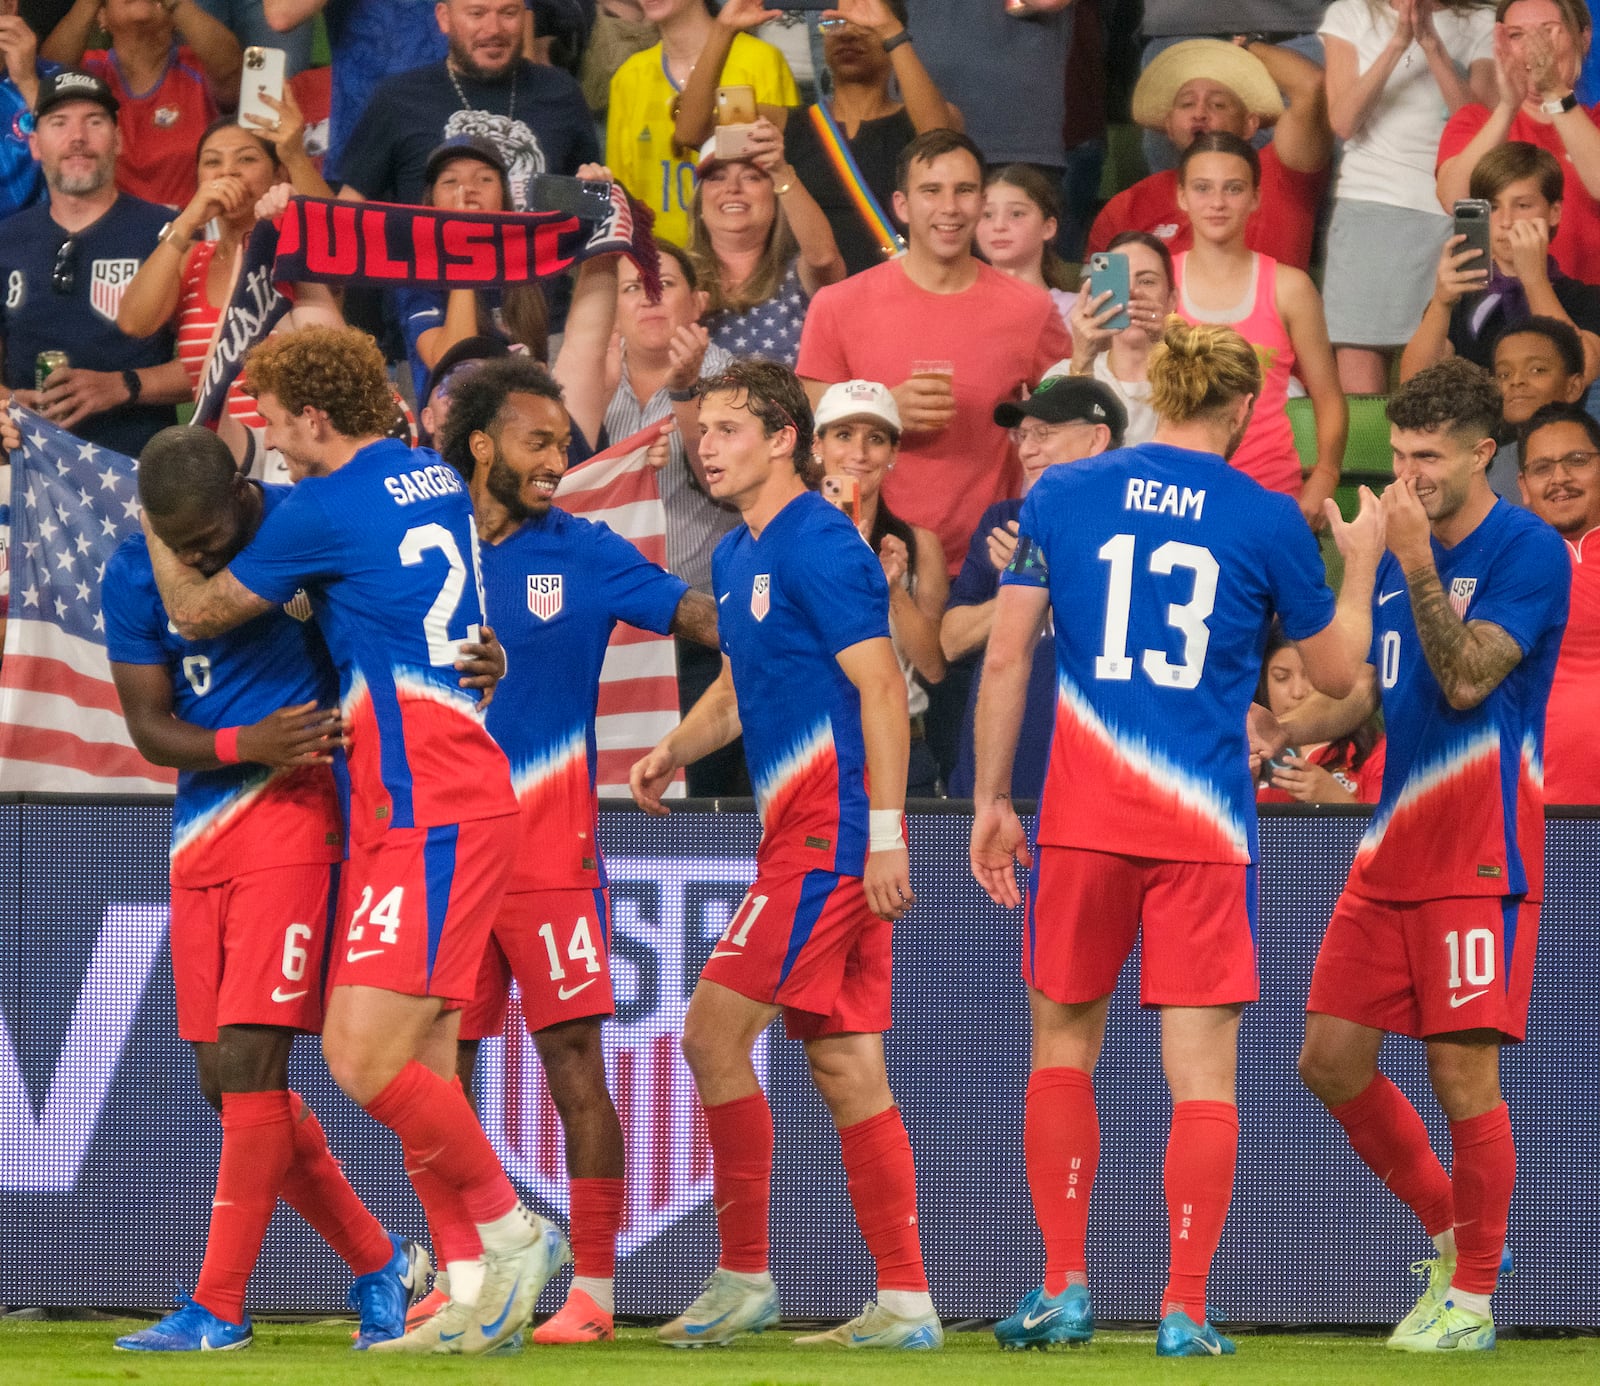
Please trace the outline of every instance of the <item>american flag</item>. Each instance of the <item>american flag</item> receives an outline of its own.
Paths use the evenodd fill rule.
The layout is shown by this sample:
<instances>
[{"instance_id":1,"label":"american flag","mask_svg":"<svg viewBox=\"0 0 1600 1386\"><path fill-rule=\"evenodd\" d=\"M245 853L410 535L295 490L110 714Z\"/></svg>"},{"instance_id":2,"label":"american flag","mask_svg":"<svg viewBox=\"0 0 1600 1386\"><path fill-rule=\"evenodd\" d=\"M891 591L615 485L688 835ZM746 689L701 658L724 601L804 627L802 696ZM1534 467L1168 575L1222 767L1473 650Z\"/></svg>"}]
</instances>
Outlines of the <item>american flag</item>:
<instances>
[{"instance_id":1,"label":"american flag","mask_svg":"<svg viewBox=\"0 0 1600 1386\"><path fill-rule=\"evenodd\" d=\"M151 766L133 747L110 676L99 588L110 556L125 537L140 530L134 460L88 443L13 403L8 412L22 433L22 446L11 454L11 599L0 678L0 790L75 793L172 793L175 772Z\"/></svg>"},{"instance_id":2,"label":"american flag","mask_svg":"<svg viewBox=\"0 0 1600 1386\"><path fill-rule=\"evenodd\" d=\"M629 797L628 777L632 764L656 744L679 720L674 639L620 624L614 629L602 670L596 729L598 759L597 792L602 797ZM647 559L665 567L665 519L656 473L646 462L647 449L659 433L659 424L653 424L570 470L557 488L556 502L571 513L604 523L637 546ZM681 770L666 794L682 798L686 792Z\"/></svg>"}]
</instances>

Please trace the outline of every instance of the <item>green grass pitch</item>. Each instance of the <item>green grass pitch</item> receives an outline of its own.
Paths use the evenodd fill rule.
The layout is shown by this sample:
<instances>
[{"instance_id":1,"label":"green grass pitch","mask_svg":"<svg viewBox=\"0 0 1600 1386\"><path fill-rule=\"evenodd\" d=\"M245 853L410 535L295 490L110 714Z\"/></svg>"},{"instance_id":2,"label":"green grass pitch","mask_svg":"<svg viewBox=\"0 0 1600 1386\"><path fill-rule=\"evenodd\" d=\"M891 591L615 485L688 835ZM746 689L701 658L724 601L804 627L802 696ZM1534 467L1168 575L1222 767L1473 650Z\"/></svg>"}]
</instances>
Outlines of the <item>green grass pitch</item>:
<instances>
[{"instance_id":1,"label":"green grass pitch","mask_svg":"<svg viewBox=\"0 0 1600 1386\"><path fill-rule=\"evenodd\" d=\"M1456 1358L1424 1358L1388 1353L1378 1337L1299 1334L1240 1334L1238 1356L1224 1360L1155 1360L1152 1332L1102 1332L1088 1348L1002 1355L987 1329L949 1334L940 1354L844 1353L793 1348L791 1333L771 1332L730 1347L683 1351L658 1346L647 1329L624 1329L617 1343L558 1349L528 1349L514 1356L487 1358L400 1358L359 1355L349 1351L350 1322L257 1323L254 1346L240 1353L175 1356L116 1353L111 1340L134 1325L110 1319L92 1322L0 1322L0 1370L10 1383L126 1382L309 1386L375 1386L379 1383L461 1381L480 1386L523 1386L546 1381L565 1386L875 1386L1008 1385L1064 1381L1074 1386L1140 1386L1148 1382L1194 1386L1291 1386L1295 1383L1426 1386L1430 1383L1554 1386L1600 1380L1600 1338L1505 1340L1494 1353Z\"/></svg>"}]
</instances>

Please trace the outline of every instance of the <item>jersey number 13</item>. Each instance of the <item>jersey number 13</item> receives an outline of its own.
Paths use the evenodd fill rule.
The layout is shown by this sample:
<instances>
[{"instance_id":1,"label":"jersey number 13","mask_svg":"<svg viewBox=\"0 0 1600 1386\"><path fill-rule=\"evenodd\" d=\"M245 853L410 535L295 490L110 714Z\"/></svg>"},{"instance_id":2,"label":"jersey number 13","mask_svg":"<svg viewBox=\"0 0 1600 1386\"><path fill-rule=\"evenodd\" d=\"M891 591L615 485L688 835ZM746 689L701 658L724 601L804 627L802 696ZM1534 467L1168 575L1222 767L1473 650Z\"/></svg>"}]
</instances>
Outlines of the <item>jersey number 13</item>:
<instances>
[{"instance_id":1,"label":"jersey number 13","mask_svg":"<svg viewBox=\"0 0 1600 1386\"><path fill-rule=\"evenodd\" d=\"M1194 689L1200 682L1211 634L1206 622L1214 608L1220 567L1211 552L1203 546L1168 540L1148 555L1148 570L1155 575L1169 575L1180 568L1192 572L1194 580L1190 601L1167 606L1166 623L1183 635L1182 660L1174 664L1163 650L1145 649L1138 658L1145 675L1159 687ZM1098 557L1110 566L1102 652L1095 659L1095 677L1102 680L1130 680L1135 662L1127 649L1135 554L1135 535L1118 533L1098 550Z\"/></svg>"}]
</instances>

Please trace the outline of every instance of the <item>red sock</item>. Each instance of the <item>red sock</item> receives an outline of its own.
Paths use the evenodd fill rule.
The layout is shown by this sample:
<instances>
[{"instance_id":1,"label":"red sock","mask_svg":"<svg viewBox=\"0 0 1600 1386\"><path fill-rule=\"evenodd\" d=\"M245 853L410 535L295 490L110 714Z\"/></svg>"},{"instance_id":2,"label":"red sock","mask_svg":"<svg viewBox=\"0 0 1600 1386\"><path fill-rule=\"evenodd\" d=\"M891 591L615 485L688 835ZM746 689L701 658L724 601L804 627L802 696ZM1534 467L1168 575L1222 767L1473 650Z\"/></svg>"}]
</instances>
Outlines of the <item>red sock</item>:
<instances>
[{"instance_id":1,"label":"red sock","mask_svg":"<svg viewBox=\"0 0 1600 1386\"><path fill-rule=\"evenodd\" d=\"M1464 1292L1488 1295L1496 1289L1516 1172L1516 1153L1508 1109L1504 1102L1489 1112L1450 1125L1454 1150L1453 1185L1458 1265L1451 1284Z\"/></svg>"},{"instance_id":2,"label":"red sock","mask_svg":"<svg viewBox=\"0 0 1600 1386\"><path fill-rule=\"evenodd\" d=\"M1170 1226L1171 1265L1162 1307L1163 1316L1171 1306L1181 1307L1196 1323L1206 1322L1206 1280L1218 1246L1231 1199L1236 1164L1239 1126L1236 1106L1228 1102L1188 1101L1175 1104L1165 1162L1165 1184Z\"/></svg>"},{"instance_id":3,"label":"red sock","mask_svg":"<svg viewBox=\"0 0 1600 1386\"><path fill-rule=\"evenodd\" d=\"M1390 1080L1379 1072L1360 1096L1329 1110L1340 1124L1358 1156L1400 1200L1414 1212L1430 1237L1451 1229L1454 1222L1454 1205L1450 1179L1433 1151L1426 1128L1412 1104Z\"/></svg>"},{"instance_id":4,"label":"red sock","mask_svg":"<svg viewBox=\"0 0 1600 1386\"><path fill-rule=\"evenodd\" d=\"M321 1123L296 1092L287 1094L293 1139L293 1157L282 1183L281 1197L305 1220L345 1262L356 1277L382 1269L394 1254L386 1231L360 1200L329 1150Z\"/></svg>"},{"instance_id":5,"label":"red sock","mask_svg":"<svg viewBox=\"0 0 1600 1386\"><path fill-rule=\"evenodd\" d=\"M719 1267L732 1271L760 1275L768 1270L770 1193L773 1152L772 1118L765 1094L760 1091L749 1097L705 1108L706 1128L712 1153L714 1197L721 1248Z\"/></svg>"},{"instance_id":6,"label":"red sock","mask_svg":"<svg viewBox=\"0 0 1600 1386\"><path fill-rule=\"evenodd\" d=\"M365 1106L369 1114L400 1136L409 1168L429 1169L459 1196L473 1224L487 1223L502 1217L520 1202L459 1085L443 1079L412 1059L380 1094Z\"/></svg>"},{"instance_id":7,"label":"red sock","mask_svg":"<svg viewBox=\"0 0 1600 1386\"><path fill-rule=\"evenodd\" d=\"M427 1222L436 1265L442 1269L452 1262L477 1260L482 1255L482 1244L476 1227L459 1194L436 1173L420 1162L411 1148L402 1146L405 1170L422 1205ZM450 1083L466 1101L459 1077L453 1076Z\"/></svg>"},{"instance_id":8,"label":"red sock","mask_svg":"<svg viewBox=\"0 0 1600 1386\"><path fill-rule=\"evenodd\" d=\"M575 1277L606 1279L614 1276L616 1243L621 1224L626 1182L621 1178L574 1178L569 1180L569 1218Z\"/></svg>"},{"instance_id":9,"label":"red sock","mask_svg":"<svg viewBox=\"0 0 1600 1386\"><path fill-rule=\"evenodd\" d=\"M205 1255L193 1298L215 1315L231 1323L242 1323L247 1282L257 1261L285 1174L293 1156L293 1134L285 1090L222 1094L222 1149Z\"/></svg>"},{"instance_id":10,"label":"red sock","mask_svg":"<svg viewBox=\"0 0 1600 1386\"><path fill-rule=\"evenodd\" d=\"M1037 1222L1042 1233L1046 1254L1045 1292L1053 1297L1062 1293L1075 1276L1086 1282L1085 1248L1089 1203L1098 1161L1100 1141L1093 1083L1090 1074L1067 1066L1034 1071L1028 1082L1025 1112L1024 1141L1027 1175Z\"/></svg>"},{"instance_id":11,"label":"red sock","mask_svg":"<svg viewBox=\"0 0 1600 1386\"><path fill-rule=\"evenodd\" d=\"M849 1195L860 1230L877 1267L877 1283L880 1290L928 1291L917 1225L916 1181L911 1146L897 1105L839 1131Z\"/></svg>"}]
</instances>

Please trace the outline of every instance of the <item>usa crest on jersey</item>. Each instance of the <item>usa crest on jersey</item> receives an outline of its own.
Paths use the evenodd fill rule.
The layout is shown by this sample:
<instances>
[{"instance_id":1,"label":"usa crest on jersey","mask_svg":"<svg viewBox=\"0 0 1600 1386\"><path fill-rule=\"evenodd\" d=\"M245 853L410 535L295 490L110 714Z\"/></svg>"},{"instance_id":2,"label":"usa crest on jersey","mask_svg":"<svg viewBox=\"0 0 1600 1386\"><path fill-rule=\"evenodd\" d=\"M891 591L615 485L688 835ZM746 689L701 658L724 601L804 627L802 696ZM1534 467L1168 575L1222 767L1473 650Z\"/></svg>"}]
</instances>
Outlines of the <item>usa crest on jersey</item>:
<instances>
[{"instance_id":1,"label":"usa crest on jersey","mask_svg":"<svg viewBox=\"0 0 1600 1386\"><path fill-rule=\"evenodd\" d=\"M115 323L123 295L139 268L139 260L132 258L96 259L91 266L90 301L94 310L108 321Z\"/></svg>"},{"instance_id":2,"label":"usa crest on jersey","mask_svg":"<svg viewBox=\"0 0 1600 1386\"><path fill-rule=\"evenodd\" d=\"M1475 577L1457 577L1452 580L1448 600L1457 617L1464 620L1478 581Z\"/></svg>"},{"instance_id":3,"label":"usa crest on jersey","mask_svg":"<svg viewBox=\"0 0 1600 1386\"><path fill-rule=\"evenodd\" d=\"M529 574L527 580L527 605L531 613L547 622L559 613L563 604L563 574Z\"/></svg>"},{"instance_id":4,"label":"usa crest on jersey","mask_svg":"<svg viewBox=\"0 0 1600 1386\"><path fill-rule=\"evenodd\" d=\"M750 607L751 614L758 622L763 620L770 610L770 574L763 573L754 576Z\"/></svg>"}]
</instances>

